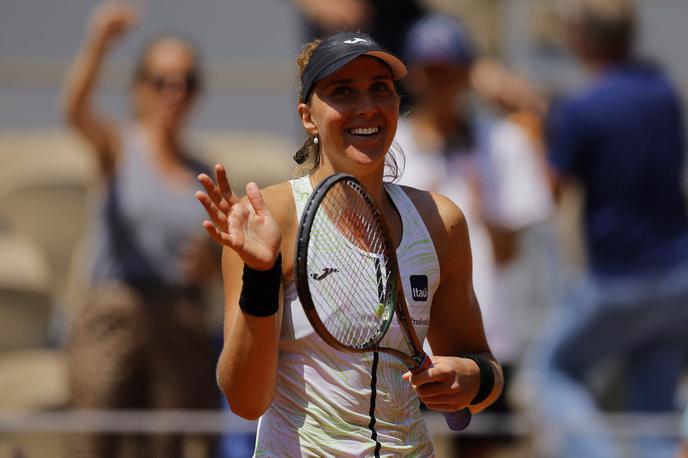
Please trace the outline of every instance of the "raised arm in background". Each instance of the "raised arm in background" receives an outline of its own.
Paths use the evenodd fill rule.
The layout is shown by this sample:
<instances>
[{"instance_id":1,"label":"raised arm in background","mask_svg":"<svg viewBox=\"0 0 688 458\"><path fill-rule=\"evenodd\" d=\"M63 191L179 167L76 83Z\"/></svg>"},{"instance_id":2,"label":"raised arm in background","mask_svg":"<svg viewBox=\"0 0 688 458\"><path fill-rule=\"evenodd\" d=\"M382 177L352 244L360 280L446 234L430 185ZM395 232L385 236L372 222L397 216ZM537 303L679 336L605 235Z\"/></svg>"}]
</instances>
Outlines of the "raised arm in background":
<instances>
[{"instance_id":1,"label":"raised arm in background","mask_svg":"<svg viewBox=\"0 0 688 458\"><path fill-rule=\"evenodd\" d=\"M63 114L69 126L84 136L96 154L101 169L106 175L111 172L120 147L120 139L114 123L94 108L93 95L107 54L118 39L122 37L137 20L137 11L130 6L108 2L100 5L94 11L80 48L71 65L63 89Z\"/></svg>"}]
</instances>

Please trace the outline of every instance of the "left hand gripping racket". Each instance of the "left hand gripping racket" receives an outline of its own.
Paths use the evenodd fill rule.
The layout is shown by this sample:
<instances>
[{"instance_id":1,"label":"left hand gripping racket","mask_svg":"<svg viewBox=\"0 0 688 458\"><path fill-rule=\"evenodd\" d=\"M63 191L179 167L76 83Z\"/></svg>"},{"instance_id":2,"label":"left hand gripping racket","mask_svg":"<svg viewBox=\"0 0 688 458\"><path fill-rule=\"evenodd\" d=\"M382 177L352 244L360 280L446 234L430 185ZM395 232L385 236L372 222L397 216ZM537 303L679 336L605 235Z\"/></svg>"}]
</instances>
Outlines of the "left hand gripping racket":
<instances>
[{"instance_id":1,"label":"left hand gripping racket","mask_svg":"<svg viewBox=\"0 0 688 458\"><path fill-rule=\"evenodd\" d=\"M382 211L357 178L341 173L328 177L315 188L305 207L298 229L296 259L296 285L299 299L313 328L326 343L339 350L349 352L385 352L402 360L414 374L433 366L431 360L423 350L410 318L403 291L395 247ZM408 351L404 351L380 345L395 314ZM464 430L471 422L471 412L465 408L455 412L444 413L448 426L453 430Z\"/></svg>"}]
</instances>

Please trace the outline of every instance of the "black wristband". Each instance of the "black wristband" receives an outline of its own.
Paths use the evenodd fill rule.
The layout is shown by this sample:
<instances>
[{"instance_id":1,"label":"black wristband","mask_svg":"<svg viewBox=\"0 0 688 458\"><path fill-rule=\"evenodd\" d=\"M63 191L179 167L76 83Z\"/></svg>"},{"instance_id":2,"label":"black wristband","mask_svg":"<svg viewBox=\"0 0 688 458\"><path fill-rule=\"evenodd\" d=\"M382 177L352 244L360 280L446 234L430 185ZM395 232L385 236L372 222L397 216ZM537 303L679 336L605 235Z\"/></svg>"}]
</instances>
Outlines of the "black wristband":
<instances>
[{"instance_id":1,"label":"black wristband","mask_svg":"<svg viewBox=\"0 0 688 458\"><path fill-rule=\"evenodd\" d=\"M465 358L470 359L476 362L479 368L480 376L480 386L478 392L470 403L470 405L475 405L479 404L489 397L494 387L494 373L491 364L489 360L481 356L473 354L462 355Z\"/></svg>"},{"instance_id":2,"label":"black wristband","mask_svg":"<svg viewBox=\"0 0 688 458\"><path fill-rule=\"evenodd\" d=\"M265 271L259 271L251 268L244 264L243 275L243 283L239 303L241 310L246 314L258 317L267 317L275 314L279 308L279 293L281 282L281 263L282 259L281 254L279 254L272 268Z\"/></svg>"}]
</instances>

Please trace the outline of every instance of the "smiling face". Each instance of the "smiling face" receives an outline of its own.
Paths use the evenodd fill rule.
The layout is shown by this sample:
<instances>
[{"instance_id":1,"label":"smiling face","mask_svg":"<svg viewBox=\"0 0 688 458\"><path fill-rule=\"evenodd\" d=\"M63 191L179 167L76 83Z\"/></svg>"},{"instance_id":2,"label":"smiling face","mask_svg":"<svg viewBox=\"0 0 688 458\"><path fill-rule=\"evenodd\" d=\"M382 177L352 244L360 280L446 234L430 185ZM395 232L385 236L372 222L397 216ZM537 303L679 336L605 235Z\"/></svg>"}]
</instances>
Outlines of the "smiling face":
<instances>
[{"instance_id":1,"label":"smiling face","mask_svg":"<svg viewBox=\"0 0 688 458\"><path fill-rule=\"evenodd\" d=\"M360 56L333 74L318 82L308 104L301 103L298 108L304 127L309 135L317 135L322 149L322 165L334 171L355 173L379 168L380 172L384 169L384 158L392 143L397 127L399 104L399 97L395 90L391 71L388 66L378 59L370 56Z\"/></svg>"}]
</instances>

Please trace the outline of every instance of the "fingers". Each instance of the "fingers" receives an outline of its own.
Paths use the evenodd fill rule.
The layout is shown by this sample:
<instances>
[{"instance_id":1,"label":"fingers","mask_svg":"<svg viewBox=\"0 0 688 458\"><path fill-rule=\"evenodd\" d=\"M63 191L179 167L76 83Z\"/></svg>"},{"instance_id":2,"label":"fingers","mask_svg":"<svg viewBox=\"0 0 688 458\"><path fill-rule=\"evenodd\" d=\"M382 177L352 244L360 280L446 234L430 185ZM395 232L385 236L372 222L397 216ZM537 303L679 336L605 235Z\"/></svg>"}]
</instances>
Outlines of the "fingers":
<instances>
[{"instance_id":1,"label":"fingers","mask_svg":"<svg viewBox=\"0 0 688 458\"><path fill-rule=\"evenodd\" d=\"M431 383L442 382L454 379L454 374L448 371L441 366L435 366L416 373L407 373L410 375L406 378L413 386L420 386Z\"/></svg>"},{"instance_id":2,"label":"fingers","mask_svg":"<svg viewBox=\"0 0 688 458\"><path fill-rule=\"evenodd\" d=\"M442 357L434 356L432 360L433 366L415 373L408 372L403 375L403 379L410 383L420 399L428 408L439 411L446 412L456 411L466 406L474 396L477 390L476 383L476 374L470 373L462 358L452 357Z\"/></svg>"},{"instance_id":3,"label":"fingers","mask_svg":"<svg viewBox=\"0 0 688 458\"><path fill-rule=\"evenodd\" d=\"M413 388L416 392L420 400L429 408L433 410L445 412L453 412L465 406L469 400L466 393L461 385L445 377L441 377L432 381L429 379L423 379L421 384L413 384Z\"/></svg>"},{"instance_id":4,"label":"fingers","mask_svg":"<svg viewBox=\"0 0 688 458\"><path fill-rule=\"evenodd\" d=\"M131 5L122 3L110 2L104 2L96 7L92 15L91 24L91 28L98 38L105 40L111 40L117 38L129 29L138 21L139 15L139 9Z\"/></svg>"},{"instance_id":5,"label":"fingers","mask_svg":"<svg viewBox=\"0 0 688 458\"><path fill-rule=\"evenodd\" d=\"M427 407L432 410L442 412L456 412L466 406L457 406L456 402L437 403L433 403L423 402Z\"/></svg>"},{"instance_id":6,"label":"fingers","mask_svg":"<svg viewBox=\"0 0 688 458\"><path fill-rule=\"evenodd\" d=\"M203 222L203 226L214 241L238 251L242 250L244 243L244 232L249 213L248 209L242 204L234 205L228 215L218 211L206 195L199 191L196 196L203 204L210 216L211 215L212 221L207 220Z\"/></svg>"},{"instance_id":7,"label":"fingers","mask_svg":"<svg viewBox=\"0 0 688 458\"><path fill-rule=\"evenodd\" d=\"M423 402L433 399L440 400L443 396L454 395L461 388L448 381L443 382L438 382L421 385L414 385L414 387L419 396L423 399Z\"/></svg>"},{"instance_id":8,"label":"fingers","mask_svg":"<svg viewBox=\"0 0 688 458\"><path fill-rule=\"evenodd\" d=\"M200 174L197 178L202 185L206 191L207 196L209 197L211 202L216 206L218 210L226 214L230 212L231 205L236 202L230 202L224 198L220 191L219 187L215 185L215 182L208 175L204 174Z\"/></svg>"},{"instance_id":9,"label":"fingers","mask_svg":"<svg viewBox=\"0 0 688 458\"><path fill-rule=\"evenodd\" d=\"M254 210L257 216L264 216L271 215L265 203L261 192L256 183L251 182L246 185L246 193L250 203Z\"/></svg>"},{"instance_id":10,"label":"fingers","mask_svg":"<svg viewBox=\"0 0 688 458\"><path fill-rule=\"evenodd\" d=\"M238 251L242 249L244 242L243 225L242 221L246 217L241 214L243 212L234 212L233 210L228 219L228 226L227 230L222 230L216 226L213 222L206 220L203 222L203 226L213 240L220 244Z\"/></svg>"},{"instance_id":11,"label":"fingers","mask_svg":"<svg viewBox=\"0 0 688 458\"><path fill-rule=\"evenodd\" d=\"M141 12L139 7L132 5L128 5L122 4L118 12L117 22L119 27L124 30L134 25L138 22Z\"/></svg>"},{"instance_id":12,"label":"fingers","mask_svg":"<svg viewBox=\"0 0 688 458\"><path fill-rule=\"evenodd\" d=\"M225 169L221 164L216 164L215 169L217 183L211 177L204 173L199 174L197 178L200 183L202 184L211 200L219 210L226 214L230 211L231 206L239 202L239 198L234 194L228 181Z\"/></svg>"},{"instance_id":13,"label":"fingers","mask_svg":"<svg viewBox=\"0 0 688 458\"><path fill-rule=\"evenodd\" d=\"M217 207L206 194L198 190L195 194L196 199L201 203L214 224L217 226L226 230L227 226L227 218L226 214L218 209Z\"/></svg>"},{"instance_id":14,"label":"fingers","mask_svg":"<svg viewBox=\"0 0 688 458\"><path fill-rule=\"evenodd\" d=\"M216 178L220 193L223 197L228 202L232 203L233 192L232 191L228 181L225 169L221 164L216 164L215 168Z\"/></svg>"},{"instance_id":15,"label":"fingers","mask_svg":"<svg viewBox=\"0 0 688 458\"><path fill-rule=\"evenodd\" d=\"M232 247L233 245L232 240L226 232L221 232L211 221L205 220L202 224L208 233L211 238L216 242L221 245Z\"/></svg>"}]
</instances>

